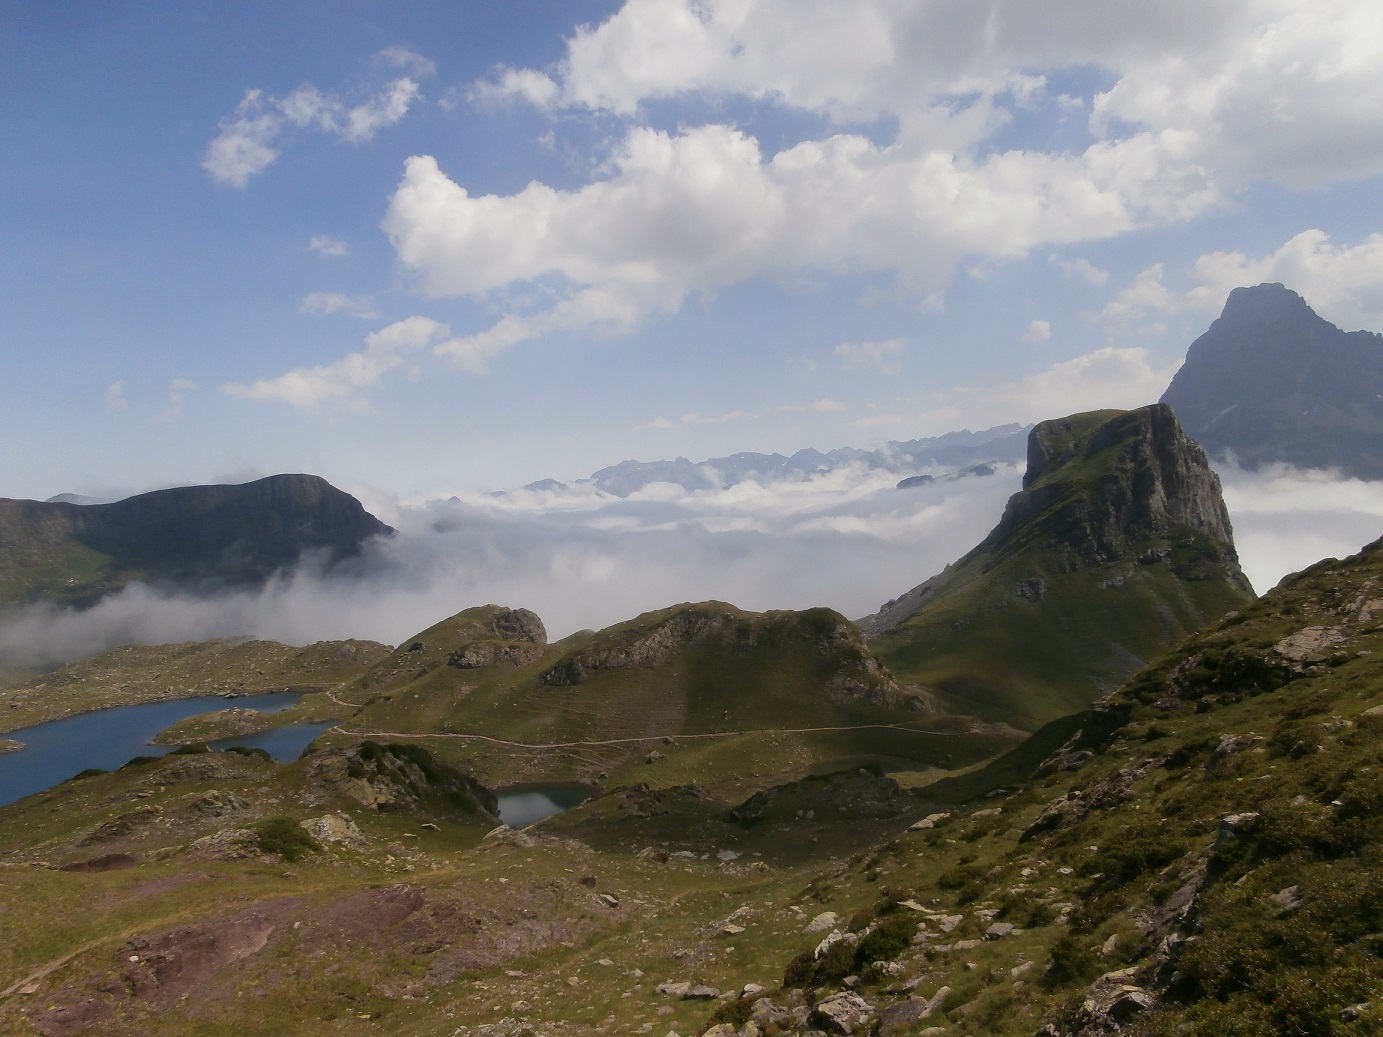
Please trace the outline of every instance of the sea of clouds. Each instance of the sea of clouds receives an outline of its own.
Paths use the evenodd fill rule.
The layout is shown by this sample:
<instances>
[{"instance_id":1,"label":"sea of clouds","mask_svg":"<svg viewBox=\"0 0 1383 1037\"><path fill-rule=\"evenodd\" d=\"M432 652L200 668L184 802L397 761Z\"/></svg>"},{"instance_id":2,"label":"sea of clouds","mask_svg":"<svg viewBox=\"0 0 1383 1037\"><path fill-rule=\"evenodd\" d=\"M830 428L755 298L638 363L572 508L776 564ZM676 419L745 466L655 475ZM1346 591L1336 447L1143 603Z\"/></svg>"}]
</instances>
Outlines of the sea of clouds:
<instances>
[{"instance_id":1,"label":"sea of clouds","mask_svg":"<svg viewBox=\"0 0 1383 1037\"><path fill-rule=\"evenodd\" d=\"M929 485L899 491L894 473L863 467L841 468L804 480L695 491L658 483L622 499L583 486L408 503L362 492L369 510L398 529L396 537L372 543L363 558L328 572L311 561L257 589L198 597L134 585L82 612L37 605L11 614L0 624L0 656L13 667L48 667L126 643L161 643L246 635L294 644L354 637L395 644L466 607L490 603L529 608L541 615L553 640L585 628L599 628L673 603L715 599L755 611L827 605L855 619L934 574L978 543L999 519L1006 499L1021 486L1021 466L1012 463L987 476L942 476ZM1324 557L1343 557L1383 534L1383 485L1278 467L1250 473L1225 464L1220 471L1244 570L1261 594L1283 577Z\"/></svg>"}]
</instances>

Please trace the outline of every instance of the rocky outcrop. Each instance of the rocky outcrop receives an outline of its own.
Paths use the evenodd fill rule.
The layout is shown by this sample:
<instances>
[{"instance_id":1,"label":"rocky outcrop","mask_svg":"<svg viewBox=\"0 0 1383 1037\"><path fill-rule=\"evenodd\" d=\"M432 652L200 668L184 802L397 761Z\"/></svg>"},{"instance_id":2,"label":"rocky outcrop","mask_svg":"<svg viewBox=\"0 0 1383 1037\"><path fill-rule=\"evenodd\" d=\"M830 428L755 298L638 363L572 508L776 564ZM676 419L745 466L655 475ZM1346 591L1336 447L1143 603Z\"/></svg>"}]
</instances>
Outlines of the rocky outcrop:
<instances>
[{"instance_id":1,"label":"rocky outcrop","mask_svg":"<svg viewBox=\"0 0 1383 1037\"><path fill-rule=\"evenodd\" d=\"M309 780L373 810L384 812L403 812L417 809L423 801L442 797L461 809L497 818L498 802L493 794L469 775L439 763L424 749L415 745L399 744L381 745L367 741L343 750L327 750L313 755L308 770Z\"/></svg>"},{"instance_id":2,"label":"rocky outcrop","mask_svg":"<svg viewBox=\"0 0 1383 1037\"><path fill-rule=\"evenodd\" d=\"M1344 474L1367 479L1383 479L1383 336L1363 331L1346 333L1315 314L1302 297L1277 283L1232 290L1218 319L1189 348L1186 359L1161 399L1172 406L1191 434L1216 457L1229 453L1241 464L1252 469L1271 462L1286 462L1301 467L1338 469Z\"/></svg>"},{"instance_id":3,"label":"rocky outcrop","mask_svg":"<svg viewBox=\"0 0 1383 1037\"><path fill-rule=\"evenodd\" d=\"M1196 561L1228 564L1247 590L1233 547L1232 531L1218 476L1211 470L1205 451L1186 434L1169 406L1158 404L1123 413L1099 412L1039 423L1031 432L1023 491L1011 498L999 524L975 551L1005 553L1033 543L1062 551L1074 564L1099 565L1134 558L1145 565L1171 557L1171 540L1192 533L1206 542Z\"/></svg>"},{"instance_id":4,"label":"rocky outcrop","mask_svg":"<svg viewBox=\"0 0 1383 1037\"><path fill-rule=\"evenodd\" d=\"M864 702L889 708L907 705L893 678L870 653L858 628L830 609L814 609L801 612L746 613L718 602L684 605L639 617L635 621L602 632L594 642L569 654L540 676L541 683L557 687L576 687L600 671L658 668L668 663L678 651L691 647L707 648L731 657L743 658L759 651L800 644L805 650L836 663L825 688L827 697L838 704Z\"/></svg>"}]
</instances>

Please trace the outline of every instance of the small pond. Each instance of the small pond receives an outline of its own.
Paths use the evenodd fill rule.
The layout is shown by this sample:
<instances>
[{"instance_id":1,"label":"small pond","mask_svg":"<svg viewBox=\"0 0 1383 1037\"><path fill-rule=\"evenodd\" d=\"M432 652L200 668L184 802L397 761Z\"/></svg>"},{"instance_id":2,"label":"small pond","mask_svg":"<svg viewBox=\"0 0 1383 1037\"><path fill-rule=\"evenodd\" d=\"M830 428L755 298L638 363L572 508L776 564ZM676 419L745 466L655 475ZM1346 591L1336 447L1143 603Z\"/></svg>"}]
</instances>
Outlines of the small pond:
<instances>
[{"instance_id":1,"label":"small pond","mask_svg":"<svg viewBox=\"0 0 1383 1037\"><path fill-rule=\"evenodd\" d=\"M502 822L512 828L520 828L553 815L561 813L594 797L591 787L576 783L550 783L512 786L496 791L499 817Z\"/></svg>"},{"instance_id":2,"label":"small pond","mask_svg":"<svg viewBox=\"0 0 1383 1037\"><path fill-rule=\"evenodd\" d=\"M177 747L151 745L151 738L170 725L191 716L236 706L275 713L297 702L301 692L284 692L228 699L215 695L110 708L59 719L8 733L3 736L25 744L20 751L0 753L0 807L59 783L91 767L114 771L135 756L162 756ZM209 743L214 749L237 745L266 749L279 763L295 761L307 745L331 723L290 725L274 730Z\"/></svg>"}]
</instances>

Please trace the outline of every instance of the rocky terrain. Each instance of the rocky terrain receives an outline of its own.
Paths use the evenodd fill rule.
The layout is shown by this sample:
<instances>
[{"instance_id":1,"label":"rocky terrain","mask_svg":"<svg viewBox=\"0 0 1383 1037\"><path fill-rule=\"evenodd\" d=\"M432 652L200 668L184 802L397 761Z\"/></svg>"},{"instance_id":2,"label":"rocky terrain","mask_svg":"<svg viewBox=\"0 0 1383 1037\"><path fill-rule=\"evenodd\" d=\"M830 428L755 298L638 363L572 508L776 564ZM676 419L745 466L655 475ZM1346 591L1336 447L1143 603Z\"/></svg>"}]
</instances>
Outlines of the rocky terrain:
<instances>
[{"instance_id":1,"label":"rocky terrain","mask_svg":"<svg viewBox=\"0 0 1383 1037\"><path fill-rule=\"evenodd\" d=\"M1380 1032L1379 884L1383 722L1383 544L1355 557L1314 567L1188 640L1119 690L984 767L909 778L856 769L780 784L730 806L693 786L667 785L658 771L522 833L495 826L485 789L415 745L361 740L279 767L252 753L183 753L77 779L0 811L0 879L7 892L0 935L0 1032L29 1034L340 1033L398 1032L475 1037L641 1033L693 1035L922 1034L1073 1035L1206 1033L1363 1035Z\"/></svg>"},{"instance_id":2,"label":"rocky terrain","mask_svg":"<svg viewBox=\"0 0 1383 1037\"><path fill-rule=\"evenodd\" d=\"M359 554L366 540L394 532L365 511L358 501L314 475L278 475L241 485L180 487L143 494L110 504L80 504L0 499L0 605L45 600L73 606L89 605L134 580L210 590L262 582L276 571L296 565L310 552L328 566Z\"/></svg>"},{"instance_id":3,"label":"rocky terrain","mask_svg":"<svg viewBox=\"0 0 1383 1037\"><path fill-rule=\"evenodd\" d=\"M1278 283L1232 290L1220 317L1189 348L1186 359L1161 399L1172 406L1190 434L1215 457L1228 453L1248 469L1279 461L1306 468L1332 468L1361 479L1383 479L1383 336L1365 331L1344 332L1317 315L1299 295Z\"/></svg>"},{"instance_id":4,"label":"rocky terrain","mask_svg":"<svg viewBox=\"0 0 1383 1037\"><path fill-rule=\"evenodd\" d=\"M110 696L297 686L338 721L298 762L279 766L260 750L210 751L200 744L78 777L0 809L0 1034L29 1037L408 1033L426 1037L816 1037L839 1034L1021 1037L1367 1035L1383 1032L1383 754L1383 540L1345 561L1325 560L1255 600L1239 572L1217 480L1168 407L1042 422L1028 437L1028 477L990 536L963 558L859 628L829 609L752 613L718 601L677 605L552 643L534 612L498 604L466 609L391 647L351 641L291 649L261 641L121 649L11 690L5 713L86 709ZM583 803L519 831L498 823L502 794L579 784ZM222 713L190 722L216 728L259 721Z\"/></svg>"},{"instance_id":5,"label":"rocky terrain","mask_svg":"<svg viewBox=\"0 0 1383 1037\"><path fill-rule=\"evenodd\" d=\"M1219 482L1200 447L1185 435L1170 408L1163 403L1129 412L1098 411L1040 423L1030 433L1023 490L1011 498L999 523L979 545L948 568L858 622L875 654L902 682L919 686L951 710L1030 728L1082 708L1187 635L1253 597L1240 570Z\"/></svg>"}]
</instances>

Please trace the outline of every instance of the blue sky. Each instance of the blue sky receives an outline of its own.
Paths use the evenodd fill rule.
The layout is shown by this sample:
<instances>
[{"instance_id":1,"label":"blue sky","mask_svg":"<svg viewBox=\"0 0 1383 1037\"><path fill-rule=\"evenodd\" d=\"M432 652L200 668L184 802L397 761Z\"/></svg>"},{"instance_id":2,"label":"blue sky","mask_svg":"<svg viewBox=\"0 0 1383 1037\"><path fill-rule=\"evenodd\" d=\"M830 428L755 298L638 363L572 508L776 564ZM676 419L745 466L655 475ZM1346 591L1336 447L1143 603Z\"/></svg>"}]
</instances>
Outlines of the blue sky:
<instances>
[{"instance_id":1,"label":"blue sky","mask_svg":"<svg viewBox=\"0 0 1383 1037\"><path fill-rule=\"evenodd\" d=\"M1281 280L1338 325L1383 330L1383 10L1357 0L1098 3L904 0L654 0L491 3L0 2L0 204L1 496L43 498L66 491L98 494L301 470L406 499L580 476L622 459L858 445L1153 400L1234 285Z\"/></svg>"}]
</instances>

